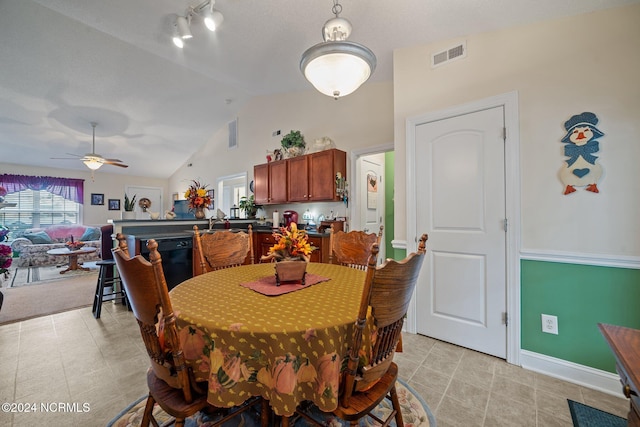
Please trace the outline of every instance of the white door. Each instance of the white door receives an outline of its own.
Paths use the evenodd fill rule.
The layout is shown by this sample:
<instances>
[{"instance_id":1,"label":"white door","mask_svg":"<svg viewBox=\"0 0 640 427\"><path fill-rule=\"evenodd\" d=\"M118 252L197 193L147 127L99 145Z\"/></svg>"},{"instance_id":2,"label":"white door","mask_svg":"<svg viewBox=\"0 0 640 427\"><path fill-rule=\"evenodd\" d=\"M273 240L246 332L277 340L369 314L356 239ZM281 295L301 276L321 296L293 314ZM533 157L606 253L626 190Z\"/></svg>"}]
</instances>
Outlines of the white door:
<instances>
[{"instance_id":1,"label":"white door","mask_svg":"<svg viewBox=\"0 0 640 427\"><path fill-rule=\"evenodd\" d=\"M362 191L359 192L360 216L360 222L361 230L367 233L373 233L378 234L381 225L383 224L385 212L385 191L383 175L384 171L384 153L370 155L359 158L359 187ZM378 259L383 261L385 257L384 232L383 231Z\"/></svg>"},{"instance_id":2,"label":"white door","mask_svg":"<svg viewBox=\"0 0 640 427\"><path fill-rule=\"evenodd\" d=\"M501 106L419 125L415 127L417 232L429 234L427 256L416 291L417 332L426 335L502 358L506 358L506 283L505 182L504 107Z\"/></svg>"}]
</instances>

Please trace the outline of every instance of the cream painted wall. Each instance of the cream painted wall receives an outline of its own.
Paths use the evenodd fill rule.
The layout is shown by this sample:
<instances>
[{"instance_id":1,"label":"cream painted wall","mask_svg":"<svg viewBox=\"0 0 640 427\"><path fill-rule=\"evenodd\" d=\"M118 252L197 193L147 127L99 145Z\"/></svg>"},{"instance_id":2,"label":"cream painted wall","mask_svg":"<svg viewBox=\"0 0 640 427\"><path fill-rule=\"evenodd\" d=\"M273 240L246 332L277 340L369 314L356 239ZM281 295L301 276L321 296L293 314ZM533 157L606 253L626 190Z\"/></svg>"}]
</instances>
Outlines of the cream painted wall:
<instances>
[{"instance_id":1,"label":"cream painted wall","mask_svg":"<svg viewBox=\"0 0 640 427\"><path fill-rule=\"evenodd\" d=\"M207 145L170 177L170 193L179 192L181 198L191 179L199 179L213 188L218 177L247 172L249 182L253 179L253 165L266 163L267 150L279 149L281 138L291 130L300 130L309 146L317 138L327 136L333 139L337 148L347 152L364 147L388 143L393 140L393 86L391 82L367 84L351 95L336 101L313 90L254 98L245 105L238 116L238 148L228 149L228 132L225 127L211 137ZM291 207L301 214L307 207L304 203ZM330 211L333 206L315 207L318 212ZM275 130L281 130L282 134L276 138L271 135ZM344 211L342 203L335 203L336 210Z\"/></svg>"},{"instance_id":2,"label":"cream painted wall","mask_svg":"<svg viewBox=\"0 0 640 427\"><path fill-rule=\"evenodd\" d=\"M638 135L640 120L640 5L636 5L466 37L468 57L432 70L429 63L431 53L455 45L456 40L397 50L394 54L394 125L396 172L404 171L406 161L405 122L407 118L512 91L519 93L522 250L629 256L640 256L640 197L640 147ZM564 121L584 111L594 112L600 120L598 128L606 134L600 140L599 162L605 173L598 184L601 193L595 194L580 190L565 197L558 172L565 159L563 152ZM406 213L405 174L396 173L396 239L406 239L405 219Z\"/></svg>"},{"instance_id":3,"label":"cream painted wall","mask_svg":"<svg viewBox=\"0 0 640 427\"><path fill-rule=\"evenodd\" d=\"M84 179L84 189L83 224L90 225L99 225L106 224L108 219L120 219L120 211L108 211L107 199L120 199L122 211L124 200L124 190L127 185L131 185L162 188L164 192L163 200L168 200L171 196L167 193L168 179L162 179L130 176L118 174L112 174L105 172L101 169L94 174L96 180L92 181L90 172L64 169L35 167L11 164L0 163L0 173L25 175L58 177ZM104 194L105 205L91 206L91 193L97 193Z\"/></svg>"}]
</instances>

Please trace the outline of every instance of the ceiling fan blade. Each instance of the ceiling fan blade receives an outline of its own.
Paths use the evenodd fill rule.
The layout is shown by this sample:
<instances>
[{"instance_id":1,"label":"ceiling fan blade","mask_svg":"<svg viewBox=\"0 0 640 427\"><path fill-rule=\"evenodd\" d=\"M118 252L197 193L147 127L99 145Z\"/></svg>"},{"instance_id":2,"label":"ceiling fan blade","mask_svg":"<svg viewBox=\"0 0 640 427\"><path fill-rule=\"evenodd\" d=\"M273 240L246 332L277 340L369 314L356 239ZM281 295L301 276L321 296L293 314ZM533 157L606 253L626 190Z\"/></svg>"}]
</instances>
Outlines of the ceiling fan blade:
<instances>
[{"instance_id":1,"label":"ceiling fan blade","mask_svg":"<svg viewBox=\"0 0 640 427\"><path fill-rule=\"evenodd\" d=\"M80 158L70 158L56 157L52 157L49 159L56 159L73 160L77 160Z\"/></svg>"},{"instance_id":2,"label":"ceiling fan blade","mask_svg":"<svg viewBox=\"0 0 640 427\"><path fill-rule=\"evenodd\" d=\"M125 168L129 167L128 166L128 165L121 163L114 162L108 161L104 161L103 164L111 165L120 167Z\"/></svg>"},{"instance_id":3,"label":"ceiling fan blade","mask_svg":"<svg viewBox=\"0 0 640 427\"><path fill-rule=\"evenodd\" d=\"M106 158L104 158L104 162L113 162L122 163L123 161L118 159Z\"/></svg>"}]
</instances>

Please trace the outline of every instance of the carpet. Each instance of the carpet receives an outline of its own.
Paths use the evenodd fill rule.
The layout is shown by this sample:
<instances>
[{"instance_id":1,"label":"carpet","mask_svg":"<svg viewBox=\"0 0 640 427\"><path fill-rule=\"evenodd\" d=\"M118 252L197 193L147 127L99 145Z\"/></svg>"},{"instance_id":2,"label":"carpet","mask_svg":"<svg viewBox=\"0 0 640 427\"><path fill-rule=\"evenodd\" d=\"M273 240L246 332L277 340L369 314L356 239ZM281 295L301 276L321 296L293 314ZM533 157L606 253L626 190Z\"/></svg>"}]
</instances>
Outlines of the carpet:
<instances>
[{"instance_id":1,"label":"carpet","mask_svg":"<svg viewBox=\"0 0 640 427\"><path fill-rule=\"evenodd\" d=\"M616 415L605 412L600 410L568 399L568 402L574 427L627 427L627 420Z\"/></svg>"},{"instance_id":2,"label":"carpet","mask_svg":"<svg viewBox=\"0 0 640 427\"><path fill-rule=\"evenodd\" d=\"M97 279L97 270L80 274L76 272L70 272L63 275L59 274L60 269L39 268L42 277L54 276L49 280L34 282L24 282L23 286L4 287L0 288L5 297L0 314L0 324L10 323L92 305ZM9 282L4 282L2 286L7 286L14 277L10 277Z\"/></svg>"},{"instance_id":3,"label":"carpet","mask_svg":"<svg viewBox=\"0 0 640 427\"><path fill-rule=\"evenodd\" d=\"M60 274L66 267L66 265L56 266L32 267L18 267L9 269L9 279L4 282L3 286L10 287L19 287L29 285L42 284L39 282L45 282L61 280L67 280L74 277L92 275L96 275L98 270L94 262L87 262L82 265L91 271L78 270L70 271L64 274Z\"/></svg>"},{"instance_id":4,"label":"carpet","mask_svg":"<svg viewBox=\"0 0 640 427\"><path fill-rule=\"evenodd\" d=\"M401 380L398 380L396 388L400 399L404 423L413 427L436 427L435 419L427 405L417 392ZM141 421L147 396L145 396L130 405L108 423L106 427L138 427ZM248 410L225 423L223 427L260 427L260 404L255 404L255 410ZM200 412L186 420L185 427L207 427L215 418ZM165 413L156 405L153 413L160 425L164 425L173 419ZM336 423L334 418L323 414L317 410L314 415L319 419L325 418L327 424L333 427L350 425L342 421ZM391 404L385 399L376 409L381 413L390 413ZM307 422L302 419L297 419L292 426L299 427L308 426ZM360 426L372 426L373 420L367 418L360 420ZM391 426L396 426L395 421L392 421Z\"/></svg>"}]
</instances>

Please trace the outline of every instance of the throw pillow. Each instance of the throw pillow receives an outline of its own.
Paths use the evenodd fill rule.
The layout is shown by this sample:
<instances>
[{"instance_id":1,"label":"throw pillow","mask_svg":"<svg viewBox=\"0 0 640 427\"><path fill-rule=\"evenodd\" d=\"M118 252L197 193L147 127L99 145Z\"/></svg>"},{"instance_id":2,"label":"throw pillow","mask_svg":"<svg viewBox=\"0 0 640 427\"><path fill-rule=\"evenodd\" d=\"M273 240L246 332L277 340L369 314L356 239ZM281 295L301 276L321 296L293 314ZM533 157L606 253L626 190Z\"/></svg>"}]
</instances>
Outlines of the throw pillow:
<instances>
[{"instance_id":1,"label":"throw pillow","mask_svg":"<svg viewBox=\"0 0 640 427\"><path fill-rule=\"evenodd\" d=\"M27 233L22 236L28 239L34 244L52 244L53 242L49 235L45 232L43 231L39 231L41 232L31 233Z\"/></svg>"},{"instance_id":2,"label":"throw pillow","mask_svg":"<svg viewBox=\"0 0 640 427\"><path fill-rule=\"evenodd\" d=\"M87 228L79 240L82 241L95 241L100 239L101 235L100 231L98 228L94 227L87 227Z\"/></svg>"}]
</instances>

